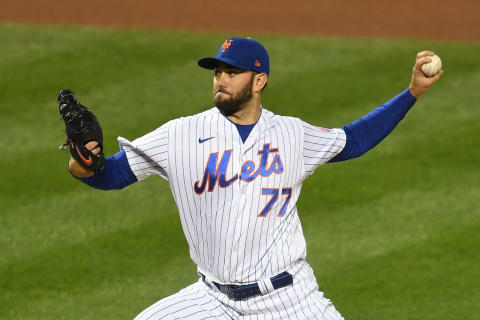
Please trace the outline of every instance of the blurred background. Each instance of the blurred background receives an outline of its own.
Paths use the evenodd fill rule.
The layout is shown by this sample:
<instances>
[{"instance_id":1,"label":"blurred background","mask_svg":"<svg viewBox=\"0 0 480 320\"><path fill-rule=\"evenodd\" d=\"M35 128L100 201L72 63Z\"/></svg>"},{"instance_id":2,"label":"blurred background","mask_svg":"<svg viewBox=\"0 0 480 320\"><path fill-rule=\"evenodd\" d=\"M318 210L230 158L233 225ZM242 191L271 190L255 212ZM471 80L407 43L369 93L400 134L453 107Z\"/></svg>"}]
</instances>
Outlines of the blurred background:
<instances>
[{"instance_id":1,"label":"blurred background","mask_svg":"<svg viewBox=\"0 0 480 320\"><path fill-rule=\"evenodd\" d=\"M251 36L265 45L271 57L271 75L262 102L267 109L280 114L294 116L323 127L338 127L357 119L407 88L416 53L426 49L435 51L443 60L445 75L415 106L387 139L360 159L322 166L305 182L298 206L308 246L307 259L315 271L319 285L346 319L470 319L480 312L479 230L480 226L479 116L480 92L480 26L478 1L295 1L250 1L220 3L212 1L110 1L0 0L0 144L2 152L0 168L0 319L130 319L151 304L197 280L168 183L156 176L120 191L103 192L89 188L71 177L67 169L68 153L56 150L65 141L64 124L60 121L55 97L62 88L74 89L81 103L93 109L103 127L106 155L118 152L117 136L132 140L156 128L171 119L203 111L211 106L211 74L195 65L198 58L214 54L221 43L229 36Z\"/></svg>"}]
</instances>

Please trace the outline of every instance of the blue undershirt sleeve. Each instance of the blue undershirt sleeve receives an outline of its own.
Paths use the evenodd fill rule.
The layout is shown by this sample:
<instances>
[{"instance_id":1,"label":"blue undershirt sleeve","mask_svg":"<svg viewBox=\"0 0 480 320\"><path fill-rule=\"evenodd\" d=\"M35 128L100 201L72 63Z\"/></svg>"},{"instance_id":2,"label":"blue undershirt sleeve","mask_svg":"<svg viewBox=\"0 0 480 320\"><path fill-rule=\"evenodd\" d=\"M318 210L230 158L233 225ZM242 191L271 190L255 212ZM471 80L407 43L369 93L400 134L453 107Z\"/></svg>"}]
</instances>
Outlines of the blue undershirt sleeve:
<instances>
[{"instance_id":1,"label":"blue undershirt sleeve","mask_svg":"<svg viewBox=\"0 0 480 320\"><path fill-rule=\"evenodd\" d=\"M90 177L78 179L86 184L94 188L103 190L122 189L138 180L133 173L128 162L125 151L122 150L114 155L106 158L106 163L105 168L102 173L96 174Z\"/></svg>"},{"instance_id":2,"label":"blue undershirt sleeve","mask_svg":"<svg viewBox=\"0 0 480 320\"><path fill-rule=\"evenodd\" d=\"M358 157L362 155L374 147L386 137L404 117L417 100L407 88L400 94L363 117L349 124L342 127L346 134L346 144L342 151L336 156L328 162L336 162L343 161Z\"/></svg>"}]
</instances>

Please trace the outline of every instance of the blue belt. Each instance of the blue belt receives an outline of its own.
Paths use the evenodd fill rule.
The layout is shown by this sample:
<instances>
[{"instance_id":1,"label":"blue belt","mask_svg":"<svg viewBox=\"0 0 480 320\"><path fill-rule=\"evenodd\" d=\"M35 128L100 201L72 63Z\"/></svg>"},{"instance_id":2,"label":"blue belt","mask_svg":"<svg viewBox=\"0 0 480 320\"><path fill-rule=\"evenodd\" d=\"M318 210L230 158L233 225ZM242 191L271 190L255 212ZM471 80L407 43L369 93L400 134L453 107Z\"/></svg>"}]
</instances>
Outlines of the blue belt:
<instances>
[{"instance_id":1,"label":"blue belt","mask_svg":"<svg viewBox=\"0 0 480 320\"><path fill-rule=\"evenodd\" d=\"M235 300L241 300L250 298L254 296L261 295L262 293L258 284L254 283L245 285L226 285L211 281L217 287L219 291L227 295L230 299ZM286 271L275 276L270 279L273 287L275 290L293 284L293 276ZM206 280L204 275L200 273L202 279L207 286L212 287Z\"/></svg>"}]
</instances>

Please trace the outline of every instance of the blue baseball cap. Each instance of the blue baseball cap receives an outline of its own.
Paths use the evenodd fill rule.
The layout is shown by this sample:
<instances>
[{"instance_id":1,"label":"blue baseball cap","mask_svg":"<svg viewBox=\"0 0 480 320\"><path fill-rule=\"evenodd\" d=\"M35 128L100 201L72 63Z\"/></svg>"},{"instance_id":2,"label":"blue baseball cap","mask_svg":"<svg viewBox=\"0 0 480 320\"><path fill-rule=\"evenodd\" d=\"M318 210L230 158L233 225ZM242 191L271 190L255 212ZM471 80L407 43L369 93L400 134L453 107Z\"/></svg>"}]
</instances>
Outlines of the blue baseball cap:
<instances>
[{"instance_id":1,"label":"blue baseball cap","mask_svg":"<svg viewBox=\"0 0 480 320\"><path fill-rule=\"evenodd\" d=\"M215 57L205 57L198 60L198 65L203 68L210 69L210 70L214 69L219 61L240 69L249 70L253 70L260 73L265 73L269 76L269 58L268 53L264 47L258 42L250 38L242 38L234 37L224 41L220 47Z\"/></svg>"}]
</instances>

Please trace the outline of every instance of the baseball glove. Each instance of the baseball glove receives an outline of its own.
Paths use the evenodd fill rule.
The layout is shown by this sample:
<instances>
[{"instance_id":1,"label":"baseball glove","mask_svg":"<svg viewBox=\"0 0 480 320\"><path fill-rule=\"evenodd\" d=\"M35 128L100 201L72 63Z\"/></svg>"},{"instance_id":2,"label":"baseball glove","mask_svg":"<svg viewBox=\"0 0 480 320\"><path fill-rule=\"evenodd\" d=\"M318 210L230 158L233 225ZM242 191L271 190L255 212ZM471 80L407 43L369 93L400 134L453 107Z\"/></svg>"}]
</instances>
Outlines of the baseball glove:
<instances>
[{"instance_id":1,"label":"baseball glove","mask_svg":"<svg viewBox=\"0 0 480 320\"><path fill-rule=\"evenodd\" d=\"M59 148L64 149L69 148L72 157L85 168L95 173L102 172L105 166L105 159L103 151L103 133L100 125L95 115L86 107L79 103L73 92L68 89L61 90L57 98L59 105L59 111L61 118L65 123L66 134L67 136L66 143ZM85 144L92 141L99 143L94 149L100 146L100 152L96 155L86 148Z\"/></svg>"}]
</instances>

